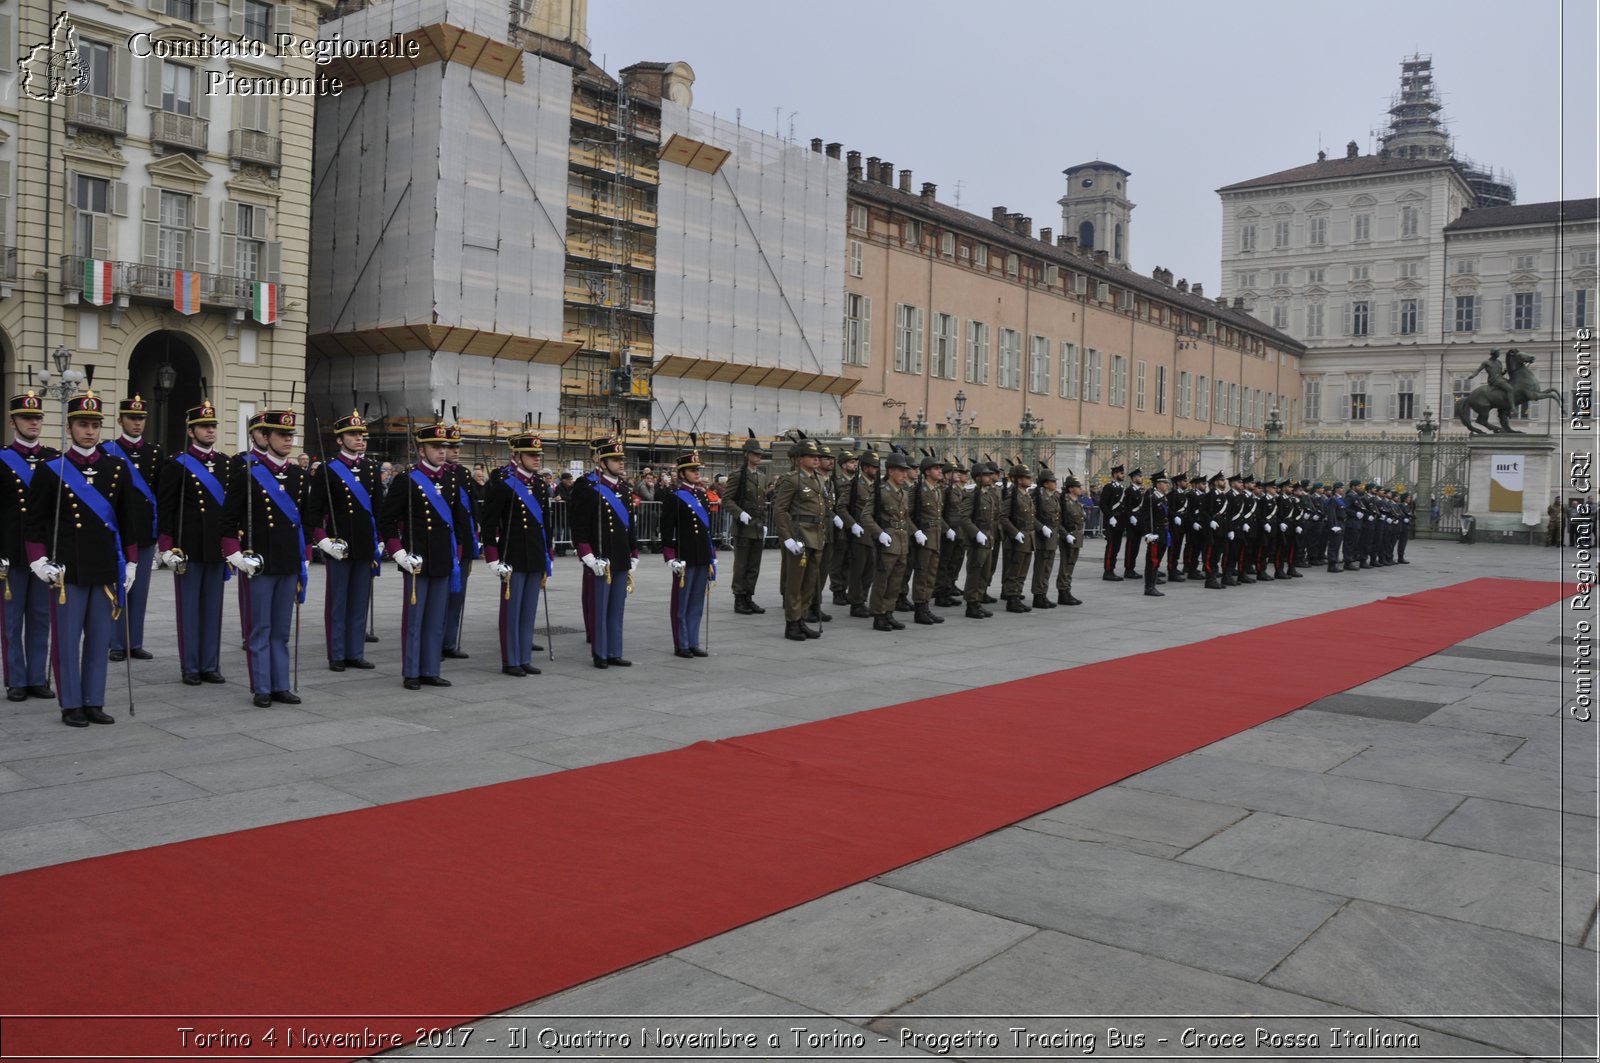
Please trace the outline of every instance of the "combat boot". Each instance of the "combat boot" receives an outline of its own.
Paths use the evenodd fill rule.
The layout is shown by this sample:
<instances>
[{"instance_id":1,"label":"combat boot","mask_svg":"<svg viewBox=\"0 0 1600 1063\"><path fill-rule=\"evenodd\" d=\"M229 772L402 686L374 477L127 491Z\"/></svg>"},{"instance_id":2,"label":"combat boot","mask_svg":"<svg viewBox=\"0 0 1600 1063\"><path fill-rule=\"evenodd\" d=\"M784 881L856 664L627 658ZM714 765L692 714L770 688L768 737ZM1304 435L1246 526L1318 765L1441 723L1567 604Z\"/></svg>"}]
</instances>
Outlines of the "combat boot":
<instances>
[{"instance_id":1,"label":"combat boot","mask_svg":"<svg viewBox=\"0 0 1600 1063\"><path fill-rule=\"evenodd\" d=\"M1224 589L1224 583L1218 581L1216 577L1210 576L1205 579L1204 586L1205 589Z\"/></svg>"},{"instance_id":2,"label":"combat boot","mask_svg":"<svg viewBox=\"0 0 1600 1063\"><path fill-rule=\"evenodd\" d=\"M1074 606L1082 604L1081 600L1077 599L1069 592L1059 592L1057 600L1059 605Z\"/></svg>"},{"instance_id":3,"label":"combat boot","mask_svg":"<svg viewBox=\"0 0 1600 1063\"><path fill-rule=\"evenodd\" d=\"M1036 609L1045 609L1056 608L1055 604L1050 601L1048 595L1042 594L1035 594L1033 597L1032 606Z\"/></svg>"},{"instance_id":4,"label":"combat boot","mask_svg":"<svg viewBox=\"0 0 1600 1063\"><path fill-rule=\"evenodd\" d=\"M754 602L753 595L745 595L745 603L747 607L747 611L752 614L764 614L766 610Z\"/></svg>"},{"instance_id":5,"label":"combat boot","mask_svg":"<svg viewBox=\"0 0 1600 1063\"><path fill-rule=\"evenodd\" d=\"M914 614L914 622L920 625L931 625L942 623L943 619L933 615L927 602L915 604Z\"/></svg>"},{"instance_id":6,"label":"combat boot","mask_svg":"<svg viewBox=\"0 0 1600 1063\"><path fill-rule=\"evenodd\" d=\"M980 604L976 602L967 602L964 616L967 618L978 619L987 618L990 614L982 608Z\"/></svg>"},{"instance_id":7,"label":"combat boot","mask_svg":"<svg viewBox=\"0 0 1600 1063\"><path fill-rule=\"evenodd\" d=\"M858 604L850 605L849 615L853 618L873 618L873 615L865 605Z\"/></svg>"},{"instance_id":8,"label":"combat boot","mask_svg":"<svg viewBox=\"0 0 1600 1063\"><path fill-rule=\"evenodd\" d=\"M915 608L912 602L905 595L901 595L897 600L894 609L897 612L914 612Z\"/></svg>"},{"instance_id":9,"label":"combat boot","mask_svg":"<svg viewBox=\"0 0 1600 1063\"><path fill-rule=\"evenodd\" d=\"M898 620L891 611L883 615L893 630L904 630L906 625Z\"/></svg>"},{"instance_id":10,"label":"combat boot","mask_svg":"<svg viewBox=\"0 0 1600 1063\"><path fill-rule=\"evenodd\" d=\"M735 613L743 615L749 615L754 612L749 603L749 596L743 595L735 595Z\"/></svg>"},{"instance_id":11,"label":"combat boot","mask_svg":"<svg viewBox=\"0 0 1600 1063\"><path fill-rule=\"evenodd\" d=\"M1118 574L1113 570L1108 569L1104 573L1102 578L1106 581L1123 581L1124 577Z\"/></svg>"},{"instance_id":12,"label":"combat boot","mask_svg":"<svg viewBox=\"0 0 1600 1063\"><path fill-rule=\"evenodd\" d=\"M889 614L881 614L873 617L873 630L878 631L893 631L895 629L891 622Z\"/></svg>"},{"instance_id":13,"label":"combat boot","mask_svg":"<svg viewBox=\"0 0 1600 1063\"><path fill-rule=\"evenodd\" d=\"M849 604L846 591L840 590L835 590L832 595L833 603L837 606L846 606Z\"/></svg>"},{"instance_id":14,"label":"combat boot","mask_svg":"<svg viewBox=\"0 0 1600 1063\"><path fill-rule=\"evenodd\" d=\"M818 629L809 628L803 620L797 624L803 639L818 639L822 637L822 632Z\"/></svg>"},{"instance_id":15,"label":"combat boot","mask_svg":"<svg viewBox=\"0 0 1600 1063\"><path fill-rule=\"evenodd\" d=\"M1173 583L1180 583L1187 582L1189 577L1178 571L1173 571L1168 574L1168 582Z\"/></svg>"},{"instance_id":16,"label":"combat boot","mask_svg":"<svg viewBox=\"0 0 1600 1063\"><path fill-rule=\"evenodd\" d=\"M1277 576L1263 568L1256 575L1256 580L1263 582L1272 581L1280 577Z\"/></svg>"},{"instance_id":17,"label":"combat boot","mask_svg":"<svg viewBox=\"0 0 1600 1063\"><path fill-rule=\"evenodd\" d=\"M1026 613L1032 611L1031 607L1023 603L1021 597L1008 597L1005 611L1009 613Z\"/></svg>"},{"instance_id":18,"label":"combat boot","mask_svg":"<svg viewBox=\"0 0 1600 1063\"><path fill-rule=\"evenodd\" d=\"M790 640L799 641L805 641L806 637L801 631L801 623L798 621L786 621L785 632L785 638Z\"/></svg>"},{"instance_id":19,"label":"combat boot","mask_svg":"<svg viewBox=\"0 0 1600 1063\"><path fill-rule=\"evenodd\" d=\"M1342 572L1337 562L1329 562L1327 568L1327 572L1336 574Z\"/></svg>"}]
</instances>

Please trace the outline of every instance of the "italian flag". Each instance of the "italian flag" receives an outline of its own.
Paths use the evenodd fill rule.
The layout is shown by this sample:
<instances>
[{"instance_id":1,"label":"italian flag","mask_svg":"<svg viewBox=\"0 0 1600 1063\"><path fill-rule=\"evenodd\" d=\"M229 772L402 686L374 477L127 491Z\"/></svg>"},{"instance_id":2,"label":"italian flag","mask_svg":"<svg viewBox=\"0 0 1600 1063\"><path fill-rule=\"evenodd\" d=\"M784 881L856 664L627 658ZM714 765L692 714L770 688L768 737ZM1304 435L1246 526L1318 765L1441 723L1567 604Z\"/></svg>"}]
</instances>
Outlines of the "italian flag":
<instances>
[{"instance_id":1,"label":"italian flag","mask_svg":"<svg viewBox=\"0 0 1600 1063\"><path fill-rule=\"evenodd\" d=\"M278 319L279 285L274 283L256 282L253 287L252 306L252 316L255 321L264 325L275 324Z\"/></svg>"},{"instance_id":2,"label":"italian flag","mask_svg":"<svg viewBox=\"0 0 1600 1063\"><path fill-rule=\"evenodd\" d=\"M84 264L83 295L87 302L93 305L102 306L108 304L112 297L112 261L88 259Z\"/></svg>"},{"instance_id":3,"label":"italian flag","mask_svg":"<svg viewBox=\"0 0 1600 1063\"><path fill-rule=\"evenodd\" d=\"M200 311L201 296L200 285L201 278L199 272L180 270L173 270L173 307L178 312L189 316Z\"/></svg>"}]
</instances>

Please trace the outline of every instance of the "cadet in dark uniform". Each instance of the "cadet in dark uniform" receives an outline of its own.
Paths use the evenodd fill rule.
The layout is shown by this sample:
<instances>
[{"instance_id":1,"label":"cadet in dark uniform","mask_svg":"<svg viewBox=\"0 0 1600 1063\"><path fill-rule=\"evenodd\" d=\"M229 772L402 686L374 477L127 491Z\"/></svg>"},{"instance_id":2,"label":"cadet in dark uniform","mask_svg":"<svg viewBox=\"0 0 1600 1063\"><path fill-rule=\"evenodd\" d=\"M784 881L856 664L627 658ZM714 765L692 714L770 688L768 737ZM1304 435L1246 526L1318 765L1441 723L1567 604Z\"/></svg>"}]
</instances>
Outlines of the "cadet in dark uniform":
<instances>
[{"instance_id":1,"label":"cadet in dark uniform","mask_svg":"<svg viewBox=\"0 0 1600 1063\"><path fill-rule=\"evenodd\" d=\"M624 478L624 453L622 441L614 435L591 443L597 467L575 482L569 504L573 542L586 571L583 580L586 625L595 668L631 666L632 662L623 657L623 617L638 560L636 522L629 488Z\"/></svg>"},{"instance_id":2,"label":"cadet in dark uniform","mask_svg":"<svg viewBox=\"0 0 1600 1063\"><path fill-rule=\"evenodd\" d=\"M1056 487L1058 481L1054 473L1041 462L1041 471L1032 495L1037 522L1031 587L1033 600L1031 605L1036 609L1046 609L1058 607L1049 596L1050 581L1060 543L1061 505L1062 498Z\"/></svg>"},{"instance_id":3,"label":"cadet in dark uniform","mask_svg":"<svg viewBox=\"0 0 1600 1063\"><path fill-rule=\"evenodd\" d=\"M1103 579L1107 581L1121 581L1124 577L1116 572L1118 555L1127 529L1121 517L1121 510L1125 489L1125 466L1117 465L1110 470L1111 478L1101 489L1096 504L1102 515L1106 540Z\"/></svg>"},{"instance_id":4,"label":"cadet in dark uniform","mask_svg":"<svg viewBox=\"0 0 1600 1063\"><path fill-rule=\"evenodd\" d=\"M905 626L893 616L896 604L894 595L905 575L911 540L907 483L911 465L909 457L896 451L885 458L886 474L874 484L871 501L859 519L865 532L862 540L876 556L869 609L874 618L873 630L884 631L902 630Z\"/></svg>"},{"instance_id":5,"label":"cadet in dark uniform","mask_svg":"<svg viewBox=\"0 0 1600 1063\"><path fill-rule=\"evenodd\" d=\"M451 686L439 673L445 637L445 619L450 591L460 585L460 564L463 548L457 532L464 532L468 518L444 468L448 435L447 425L436 423L417 430L415 437L420 460L406 477L392 480L381 504L379 530L396 565L403 574L402 647L403 687L414 691L423 686Z\"/></svg>"},{"instance_id":6,"label":"cadet in dark uniform","mask_svg":"<svg viewBox=\"0 0 1600 1063\"><path fill-rule=\"evenodd\" d=\"M1184 541L1187 537L1189 520L1188 515L1192 500L1188 490L1188 479L1185 473L1173 473L1165 499L1168 511L1168 537L1165 546L1167 561L1166 581L1170 583L1186 582L1186 578L1180 570Z\"/></svg>"},{"instance_id":7,"label":"cadet in dark uniform","mask_svg":"<svg viewBox=\"0 0 1600 1063\"><path fill-rule=\"evenodd\" d=\"M662 503L660 529L663 555L672 573L671 617L675 656L685 658L705 657L710 655L701 645L701 632L709 586L715 575L716 552L709 512L709 501L701 481L702 462L697 450L679 456L676 466L678 482L673 491L659 491L657 497Z\"/></svg>"},{"instance_id":8,"label":"cadet in dark uniform","mask_svg":"<svg viewBox=\"0 0 1600 1063\"><path fill-rule=\"evenodd\" d=\"M943 518L945 464L930 454L919 463L920 476L911 487L912 495L910 518L915 545L912 551L911 566L914 573L911 596L915 622L924 625L940 624L945 621L931 611L931 602L939 573L945 529Z\"/></svg>"},{"instance_id":9,"label":"cadet in dark uniform","mask_svg":"<svg viewBox=\"0 0 1600 1063\"><path fill-rule=\"evenodd\" d=\"M1031 491L1032 475L1029 466L1018 464L1009 469L1011 482L999 512L999 524L1004 560L1001 597L1006 601L1006 612L1029 613L1032 609L1022 599L1032 561L1037 522Z\"/></svg>"},{"instance_id":10,"label":"cadet in dark uniform","mask_svg":"<svg viewBox=\"0 0 1600 1063\"><path fill-rule=\"evenodd\" d=\"M1163 471L1159 471L1153 475L1150 489L1142 492L1139 506L1137 527L1142 531L1141 539L1146 549L1146 565L1144 580L1146 596L1165 596L1156 586L1161 570L1161 561L1166 549L1169 518L1167 497L1171 482Z\"/></svg>"},{"instance_id":11,"label":"cadet in dark uniform","mask_svg":"<svg viewBox=\"0 0 1600 1063\"><path fill-rule=\"evenodd\" d=\"M1122 574L1125 579L1136 579L1140 574L1136 568L1136 559L1143 544L1142 529L1138 527L1138 515L1140 506L1149 489L1144 483L1142 469L1136 468L1129 473L1119 505L1120 522L1125 531L1124 566Z\"/></svg>"},{"instance_id":12,"label":"cadet in dark uniform","mask_svg":"<svg viewBox=\"0 0 1600 1063\"><path fill-rule=\"evenodd\" d=\"M225 682L219 670L223 590L230 573L221 549L228 455L213 448L219 429L216 409L207 400L186 412L188 446L171 460L161 476L158 492L158 517L161 563L174 571L177 632L182 678L185 685Z\"/></svg>"},{"instance_id":13,"label":"cadet in dark uniform","mask_svg":"<svg viewBox=\"0 0 1600 1063\"><path fill-rule=\"evenodd\" d=\"M499 626L503 674L515 677L541 674L532 657L536 636L540 592L552 571L552 547L546 532L546 513L549 504L547 488L540 473L542 442L538 436L524 431L508 438L512 462L487 479L481 531L484 553L489 568L501 579Z\"/></svg>"},{"instance_id":14,"label":"cadet in dark uniform","mask_svg":"<svg viewBox=\"0 0 1600 1063\"><path fill-rule=\"evenodd\" d=\"M1227 481L1219 471L1208 482L1210 490L1199 508L1199 533L1202 537L1203 563L1206 589L1224 589L1227 585L1226 563L1229 525L1229 512L1232 505L1232 497L1227 490Z\"/></svg>"},{"instance_id":15,"label":"cadet in dark uniform","mask_svg":"<svg viewBox=\"0 0 1600 1063\"><path fill-rule=\"evenodd\" d=\"M1061 559L1056 581L1058 605L1076 606L1083 603L1072 594L1073 572L1081 551L1086 519L1081 499L1085 491L1083 484L1069 472L1063 484L1063 491L1060 502L1059 547Z\"/></svg>"},{"instance_id":16,"label":"cadet in dark uniform","mask_svg":"<svg viewBox=\"0 0 1600 1063\"><path fill-rule=\"evenodd\" d=\"M377 499L381 493L381 475L376 465L365 457L369 426L359 413L354 411L332 425L339 451L315 470L308 494L306 519L314 546L324 554L326 647L330 670L341 672L347 668L368 669L375 667L364 658L365 626L373 580L380 572L382 553L377 527Z\"/></svg>"},{"instance_id":17,"label":"cadet in dark uniform","mask_svg":"<svg viewBox=\"0 0 1600 1063\"><path fill-rule=\"evenodd\" d=\"M850 523L846 530L851 535L848 595L850 617L870 618L874 615L867 607L875 576L876 551L871 540L866 538L862 520L864 513L869 512L880 469L880 458L872 450L863 450L859 456L857 475L850 481L845 516Z\"/></svg>"},{"instance_id":18,"label":"cadet in dark uniform","mask_svg":"<svg viewBox=\"0 0 1600 1063\"><path fill-rule=\"evenodd\" d=\"M940 567L934 595L934 604L944 609L962 604L961 592L956 582L966 554L967 543L962 534L961 529L970 511L972 493L968 488L968 471L958 457L948 465L943 495L943 522L945 530L940 549Z\"/></svg>"},{"instance_id":19,"label":"cadet in dark uniform","mask_svg":"<svg viewBox=\"0 0 1600 1063\"><path fill-rule=\"evenodd\" d=\"M789 454L796 467L778 479L775 486L773 518L781 545L792 560L785 568L783 594L786 638L794 641L821 638L821 631L808 626L805 621L807 611L816 598L822 577L821 562L824 541L831 521L825 489L817 470L820 463L820 447L814 439L802 438L790 447ZM864 549L859 543L854 549Z\"/></svg>"},{"instance_id":20,"label":"cadet in dark uniform","mask_svg":"<svg viewBox=\"0 0 1600 1063\"><path fill-rule=\"evenodd\" d=\"M255 707L268 707L274 702L299 705L301 698L292 691L290 641L296 605L304 601L309 553L303 520L311 478L290 457L298 423L293 410L268 410L257 413L250 421L251 453L235 456L230 465L224 506L222 552L226 561L246 577L240 584L247 655Z\"/></svg>"},{"instance_id":21,"label":"cadet in dark uniform","mask_svg":"<svg viewBox=\"0 0 1600 1063\"><path fill-rule=\"evenodd\" d=\"M124 462L129 473L130 503L135 518L127 531L128 541L136 550L137 577L127 594L126 625L114 624L112 629L110 659L119 662L130 656L137 660L150 660L154 656L143 648L146 609L153 564L157 554L157 500L160 476L165 460L164 449L143 439L148 413L147 404L138 396L118 404L120 439L100 444L105 453Z\"/></svg>"},{"instance_id":22,"label":"cadet in dark uniform","mask_svg":"<svg viewBox=\"0 0 1600 1063\"><path fill-rule=\"evenodd\" d=\"M1000 499L992 486L999 475L999 468L987 462L977 462L972 467L971 473L973 480L971 506L964 518L962 533L969 545L965 586L963 594L966 604L965 617L978 619L989 618L995 614L985 608L987 589L993 570L994 537L998 534L998 514Z\"/></svg>"},{"instance_id":23,"label":"cadet in dark uniform","mask_svg":"<svg viewBox=\"0 0 1600 1063\"><path fill-rule=\"evenodd\" d=\"M470 656L461 647L467 587L472 568L472 561L482 556L478 501L475 496L476 488L469 470L460 463L461 434L459 425L451 424L446 428L445 467L452 497L466 517L465 524L457 528L462 554L460 564L460 586L449 593L445 622L445 645L441 656L446 659L466 659Z\"/></svg>"},{"instance_id":24,"label":"cadet in dark uniform","mask_svg":"<svg viewBox=\"0 0 1600 1063\"><path fill-rule=\"evenodd\" d=\"M7 502L0 510L0 565L4 574L4 670L8 701L21 702L30 696L53 700L57 697L48 680L52 589L23 568L27 562L24 533L32 484L39 464L59 456L56 450L38 443L43 421L43 401L31 391L10 399L9 408L14 438L0 453L0 494Z\"/></svg>"},{"instance_id":25,"label":"cadet in dark uniform","mask_svg":"<svg viewBox=\"0 0 1600 1063\"><path fill-rule=\"evenodd\" d=\"M1396 564L1409 564L1405 557L1407 545L1412 533L1412 529L1414 521L1414 511L1409 492L1400 492L1397 499L1399 526L1396 544Z\"/></svg>"},{"instance_id":26,"label":"cadet in dark uniform","mask_svg":"<svg viewBox=\"0 0 1600 1063\"><path fill-rule=\"evenodd\" d=\"M136 548L123 539L141 518L131 503L127 464L101 451L98 445L102 416L101 400L91 391L68 401L66 414L71 443L68 453L38 465L30 488L25 533L30 568L42 583L59 588L51 612L55 645L53 660L63 724L74 727L116 722L104 711L108 653L112 628L126 604L126 592L137 577Z\"/></svg>"},{"instance_id":27,"label":"cadet in dark uniform","mask_svg":"<svg viewBox=\"0 0 1600 1063\"><path fill-rule=\"evenodd\" d=\"M829 475L831 508L830 513L833 530L830 536L831 543L827 552L828 582L832 591L833 605L844 606L851 604L848 591L853 538L848 530L852 520L849 516L849 492L859 468L856 454L845 449L837 455L835 468Z\"/></svg>"},{"instance_id":28,"label":"cadet in dark uniform","mask_svg":"<svg viewBox=\"0 0 1600 1063\"><path fill-rule=\"evenodd\" d=\"M760 572L766 529L768 475L759 467L766 455L752 432L742 448L743 465L730 478L727 491L722 497L722 505L731 515L730 533L734 541L734 558L732 588L737 613L751 615L766 612L753 598Z\"/></svg>"}]
</instances>

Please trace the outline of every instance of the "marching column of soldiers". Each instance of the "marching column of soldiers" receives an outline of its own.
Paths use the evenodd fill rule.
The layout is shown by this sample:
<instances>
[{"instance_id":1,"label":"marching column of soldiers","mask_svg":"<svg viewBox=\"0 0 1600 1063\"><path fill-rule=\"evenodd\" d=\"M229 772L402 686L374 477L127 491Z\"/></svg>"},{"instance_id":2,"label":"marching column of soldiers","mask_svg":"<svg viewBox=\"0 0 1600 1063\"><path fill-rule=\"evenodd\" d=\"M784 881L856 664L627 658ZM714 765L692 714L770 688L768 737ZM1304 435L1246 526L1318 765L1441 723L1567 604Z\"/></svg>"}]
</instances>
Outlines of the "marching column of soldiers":
<instances>
[{"instance_id":1,"label":"marching column of soldiers","mask_svg":"<svg viewBox=\"0 0 1600 1063\"><path fill-rule=\"evenodd\" d=\"M481 495L459 462L460 429L438 421L415 430L416 463L385 489L367 450L368 423L355 411L331 426L338 451L309 473L289 458L299 427L293 410L260 410L248 424L250 450L231 457L216 448L219 415L208 400L186 412L186 447L169 457L143 437L149 409L138 395L116 406L118 438L101 441L105 400L91 392L68 401L66 452L42 446L43 401L31 392L9 400L13 440L0 453L0 583L4 588L3 660L8 700L55 699L68 727L114 723L106 708L107 663L152 659L144 644L148 586L155 566L173 571L180 672L184 685L219 684L224 583L236 579L253 705L298 704L299 621L314 550L324 565L324 650L331 671L374 669L365 656L370 601L386 556L400 573L402 686L448 686L441 661L468 657L461 645L467 572L477 558L498 578L501 672L535 677L539 616L556 549L539 437L526 429L509 437L507 463L489 473ZM763 540L773 530L779 543L786 639L805 641L823 637L823 591L880 632L943 622L934 609L964 608L965 618L988 620L1002 597L1011 614L1082 605L1071 586L1087 524L1082 481L1016 462L1004 471L990 460L963 463L907 453L840 452L801 435L788 450L789 472L768 478L761 444L751 436L724 504L733 527L736 613L753 614ZM1098 496L1106 532L1102 579L1113 582L1142 578L1145 595L1161 597L1160 585L1199 581L1214 589L1300 578L1312 564L1335 574L1404 563L1413 512L1407 495L1365 482L1257 481L1252 475L1145 475L1117 466ZM625 667L623 623L640 551L638 515L619 437L593 441L594 469L575 483L568 503L572 544L581 562L585 630L595 668ZM676 657L707 658L708 600L718 574L716 510L695 448L677 457L672 489L661 492L660 547L671 581L669 617ZM29 572L16 575L9 559L26 557ZM1001 598L990 594L998 566Z\"/></svg>"}]
</instances>

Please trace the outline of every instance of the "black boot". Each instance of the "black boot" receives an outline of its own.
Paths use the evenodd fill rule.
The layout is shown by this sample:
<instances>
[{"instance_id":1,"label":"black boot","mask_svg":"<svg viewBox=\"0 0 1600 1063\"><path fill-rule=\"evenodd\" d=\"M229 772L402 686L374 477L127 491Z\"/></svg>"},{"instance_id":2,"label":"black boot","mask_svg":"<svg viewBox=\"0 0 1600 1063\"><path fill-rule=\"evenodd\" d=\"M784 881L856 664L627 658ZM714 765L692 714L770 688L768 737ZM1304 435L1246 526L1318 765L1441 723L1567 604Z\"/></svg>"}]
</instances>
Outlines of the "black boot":
<instances>
[{"instance_id":1,"label":"black boot","mask_svg":"<svg viewBox=\"0 0 1600 1063\"><path fill-rule=\"evenodd\" d=\"M1165 596L1163 592L1158 589L1154 586L1146 586L1144 592L1145 596L1153 596L1158 597Z\"/></svg>"},{"instance_id":2,"label":"black boot","mask_svg":"<svg viewBox=\"0 0 1600 1063\"><path fill-rule=\"evenodd\" d=\"M801 623L798 621L786 621L785 634L786 639L797 641L805 641L806 637L801 631Z\"/></svg>"},{"instance_id":3,"label":"black boot","mask_svg":"<svg viewBox=\"0 0 1600 1063\"><path fill-rule=\"evenodd\" d=\"M1327 572L1332 574L1342 572L1338 564L1333 562L1330 562L1327 567Z\"/></svg>"},{"instance_id":4,"label":"black boot","mask_svg":"<svg viewBox=\"0 0 1600 1063\"><path fill-rule=\"evenodd\" d=\"M838 590L832 593L833 603L837 606L845 606L849 605L846 591Z\"/></svg>"},{"instance_id":5,"label":"black boot","mask_svg":"<svg viewBox=\"0 0 1600 1063\"><path fill-rule=\"evenodd\" d=\"M1026 613L1032 611L1031 607L1023 603L1020 597L1007 597L1006 612L1011 613Z\"/></svg>"},{"instance_id":6,"label":"black boot","mask_svg":"<svg viewBox=\"0 0 1600 1063\"><path fill-rule=\"evenodd\" d=\"M1177 571L1173 571L1168 573L1168 581L1171 583L1180 583L1187 582L1188 577Z\"/></svg>"},{"instance_id":7,"label":"black boot","mask_svg":"<svg viewBox=\"0 0 1600 1063\"><path fill-rule=\"evenodd\" d=\"M1033 594L1032 607L1035 609L1048 609L1056 607L1049 599L1047 595L1041 594Z\"/></svg>"},{"instance_id":8,"label":"black boot","mask_svg":"<svg viewBox=\"0 0 1600 1063\"><path fill-rule=\"evenodd\" d=\"M890 632L894 631L889 614L882 614L874 617L872 630Z\"/></svg>"},{"instance_id":9,"label":"black boot","mask_svg":"<svg viewBox=\"0 0 1600 1063\"><path fill-rule=\"evenodd\" d=\"M734 609L737 614L748 615L753 612L746 595L735 595L735 602Z\"/></svg>"},{"instance_id":10,"label":"black boot","mask_svg":"<svg viewBox=\"0 0 1600 1063\"><path fill-rule=\"evenodd\" d=\"M968 602L964 614L966 618L979 619L987 618L990 614L985 610L976 602Z\"/></svg>"},{"instance_id":11,"label":"black boot","mask_svg":"<svg viewBox=\"0 0 1600 1063\"><path fill-rule=\"evenodd\" d=\"M803 620L796 625L804 639L818 639L822 637L822 633L820 629L809 628Z\"/></svg>"},{"instance_id":12,"label":"black boot","mask_svg":"<svg viewBox=\"0 0 1600 1063\"><path fill-rule=\"evenodd\" d=\"M1106 581L1121 581L1125 578L1112 570L1106 570L1102 578Z\"/></svg>"},{"instance_id":13,"label":"black boot","mask_svg":"<svg viewBox=\"0 0 1600 1063\"><path fill-rule=\"evenodd\" d=\"M873 615L865 605L856 604L850 606L849 615L853 618L873 618Z\"/></svg>"},{"instance_id":14,"label":"black boot","mask_svg":"<svg viewBox=\"0 0 1600 1063\"><path fill-rule=\"evenodd\" d=\"M1082 604L1081 600L1077 599L1069 592L1059 592L1057 600L1059 605L1074 606Z\"/></svg>"},{"instance_id":15,"label":"black boot","mask_svg":"<svg viewBox=\"0 0 1600 1063\"><path fill-rule=\"evenodd\" d=\"M942 622L942 618L934 617L927 602L916 604L914 608L914 623L921 625L933 625Z\"/></svg>"},{"instance_id":16,"label":"black boot","mask_svg":"<svg viewBox=\"0 0 1600 1063\"><path fill-rule=\"evenodd\" d=\"M897 600L894 609L897 612L914 612L915 608L912 602L905 595L901 595Z\"/></svg>"},{"instance_id":17,"label":"black boot","mask_svg":"<svg viewBox=\"0 0 1600 1063\"><path fill-rule=\"evenodd\" d=\"M767 611L753 601L753 595L745 595L745 602L748 612L752 614L763 614Z\"/></svg>"}]
</instances>

